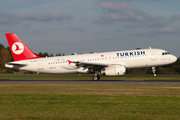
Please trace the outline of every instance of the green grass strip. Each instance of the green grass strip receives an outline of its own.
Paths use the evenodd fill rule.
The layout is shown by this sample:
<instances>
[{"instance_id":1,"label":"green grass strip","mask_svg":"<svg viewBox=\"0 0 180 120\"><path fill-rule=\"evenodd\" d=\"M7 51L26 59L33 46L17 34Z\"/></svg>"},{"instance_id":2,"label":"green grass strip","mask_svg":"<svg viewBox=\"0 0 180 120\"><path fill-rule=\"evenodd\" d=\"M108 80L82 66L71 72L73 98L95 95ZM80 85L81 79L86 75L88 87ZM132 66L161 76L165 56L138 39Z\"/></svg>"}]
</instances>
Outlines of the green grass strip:
<instances>
[{"instance_id":1,"label":"green grass strip","mask_svg":"<svg viewBox=\"0 0 180 120\"><path fill-rule=\"evenodd\" d=\"M124 95L73 95L51 94L6 94L0 93L0 119L6 119L11 120L9 119L17 120L26 119L49 120L55 119L59 120L59 119L63 120L86 119L86 120L93 119L99 120L114 119L123 119L121 120L128 119L134 120L145 119L150 119L157 120L161 119L165 120L174 119L180 119L180 113L179 115L180 107L180 97L172 96L148 96L128 95L130 96Z\"/></svg>"}]
</instances>

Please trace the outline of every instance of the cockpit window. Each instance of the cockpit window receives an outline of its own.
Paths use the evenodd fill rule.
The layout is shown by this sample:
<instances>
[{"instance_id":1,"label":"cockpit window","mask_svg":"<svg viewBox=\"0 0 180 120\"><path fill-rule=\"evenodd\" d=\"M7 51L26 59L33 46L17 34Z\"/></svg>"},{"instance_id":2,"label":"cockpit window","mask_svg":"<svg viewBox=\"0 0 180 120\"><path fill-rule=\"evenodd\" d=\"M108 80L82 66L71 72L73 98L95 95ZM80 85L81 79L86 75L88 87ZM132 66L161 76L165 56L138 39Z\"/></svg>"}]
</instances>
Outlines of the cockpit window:
<instances>
[{"instance_id":1,"label":"cockpit window","mask_svg":"<svg viewBox=\"0 0 180 120\"><path fill-rule=\"evenodd\" d=\"M171 53L167 52L163 52L162 55L169 55Z\"/></svg>"}]
</instances>

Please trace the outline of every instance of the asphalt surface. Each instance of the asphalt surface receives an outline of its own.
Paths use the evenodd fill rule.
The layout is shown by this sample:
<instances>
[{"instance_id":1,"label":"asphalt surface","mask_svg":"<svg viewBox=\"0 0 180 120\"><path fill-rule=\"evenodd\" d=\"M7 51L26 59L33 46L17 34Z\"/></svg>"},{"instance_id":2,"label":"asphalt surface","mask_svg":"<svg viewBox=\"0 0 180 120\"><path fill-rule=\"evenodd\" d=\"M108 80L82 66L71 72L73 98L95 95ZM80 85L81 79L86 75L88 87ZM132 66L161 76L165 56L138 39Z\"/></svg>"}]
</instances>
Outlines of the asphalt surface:
<instances>
[{"instance_id":1,"label":"asphalt surface","mask_svg":"<svg viewBox=\"0 0 180 120\"><path fill-rule=\"evenodd\" d=\"M52 84L180 84L180 80L176 81L168 80L102 80L98 81L86 80L0 80L0 83L37 83Z\"/></svg>"}]
</instances>

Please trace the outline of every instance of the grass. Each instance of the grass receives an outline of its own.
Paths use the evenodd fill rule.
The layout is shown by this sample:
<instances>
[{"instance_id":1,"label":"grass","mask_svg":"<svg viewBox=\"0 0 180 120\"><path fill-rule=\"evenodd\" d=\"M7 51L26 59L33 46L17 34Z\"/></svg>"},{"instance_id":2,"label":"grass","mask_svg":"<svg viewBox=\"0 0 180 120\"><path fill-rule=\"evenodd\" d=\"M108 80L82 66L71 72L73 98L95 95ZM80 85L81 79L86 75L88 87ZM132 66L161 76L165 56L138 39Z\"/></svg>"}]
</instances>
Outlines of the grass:
<instances>
[{"instance_id":1,"label":"grass","mask_svg":"<svg viewBox=\"0 0 180 120\"><path fill-rule=\"evenodd\" d=\"M180 113L179 115L180 107L180 85L148 85L144 84L140 85L133 85L111 84L27 84L21 83L23 84L0 84L0 119L17 120L31 119L44 120L60 120L89 119L93 120L122 119L132 119L130 120L139 119L143 119L145 120L150 119L161 120L167 119L167 120L171 119L175 120L180 118Z\"/></svg>"},{"instance_id":2,"label":"grass","mask_svg":"<svg viewBox=\"0 0 180 120\"><path fill-rule=\"evenodd\" d=\"M5 74L1 74L0 76L0 80L17 80L15 79L24 80L73 80L71 79L76 80L92 80L93 74L76 74L68 75L70 74L66 75L54 75L46 74L42 74L36 75L38 74L31 74L33 75L29 74L19 75ZM99 80L180 80L180 76L178 75L159 75L156 77L151 76L153 75L126 75L124 76L101 76L101 79Z\"/></svg>"},{"instance_id":3,"label":"grass","mask_svg":"<svg viewBox=\"0 0 180 120\"><path fill-rule=\"evenodd\" d=\"M155 96L123 96L125 95L116 96L100 95L102 96L94 95L63 95L53 94L49 95L43 94L37 95L39 94L12 94L14 95L1 94L3 98L1 96L0 111L0 119L49 119L89 119L98 119L96 120L103 119L134 119L175 119L180 119L179 110L179 103L180 97L169 97L165 96L161 97ZM156 101L153 104L152 101Z\"/></svg>"},{"instance_id":4,"label":"grass","mask_svg":"<svg viewBox=\"0 0 180 120\"><path fill-rule=\"evenodd\" d=\"M25 83L18 84L13 83L9 84L0 84L0 93L9 94L56 94L75 95L132 95L151 96L175 96L180 97L180 85L158 85L138 84L131 85L127 84L128 85L120 84L23 84Z\"/></svg>"},{"instance_id":5,"label":"grass","mask_svg":"<svg viewBox=\"0 0 180 120\"><path fill-rule=\"evenodd\" d=\"M0 84L0 119L5 120L60 120L75 120L79 119L86 120L109 120L107 119L138 120L140 119L145 120L149 119L158 120L176 120L180 119L180 113L179 115L180 107L180 85L159 85L137 84L132 85L120 84L27 84L23 83L19 84L13 83L10 84L6 83L4 84ZM27 80L91 80L93 75L88 75L84 74L80 75L46 75L42 74L38 75L30 75L0 75L0 80L14 80L18 79ZM112 76L114 77L101 76L101 80L180 80L180 76L170 76L160 75L156 77L152 77L151 75L137 76L139 75L129 75L125 76Z\"/></svg>"}]
</instances>

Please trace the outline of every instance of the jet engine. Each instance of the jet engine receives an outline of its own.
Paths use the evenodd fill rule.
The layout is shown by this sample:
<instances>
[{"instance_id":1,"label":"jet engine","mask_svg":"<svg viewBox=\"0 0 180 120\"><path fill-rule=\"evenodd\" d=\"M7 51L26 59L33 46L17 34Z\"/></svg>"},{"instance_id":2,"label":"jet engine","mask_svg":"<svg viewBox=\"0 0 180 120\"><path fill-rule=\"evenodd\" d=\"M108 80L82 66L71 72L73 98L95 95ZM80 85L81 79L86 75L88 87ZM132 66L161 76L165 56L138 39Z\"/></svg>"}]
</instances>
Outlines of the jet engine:
<instances>
[{"instance_id":1,"label":"jet engine","mask_svg":"<svg viewBox=\"0 0 180 120\"><path fill-rule=\"evenodd\" d=\"M102 69L101 70L101 74L104 75L108 76L112 76L125 75L126 71L126 67L124 66L116 65L112 65L107 67L106 67Z\"/></svg>"}]
</instances>

